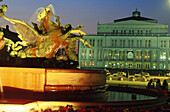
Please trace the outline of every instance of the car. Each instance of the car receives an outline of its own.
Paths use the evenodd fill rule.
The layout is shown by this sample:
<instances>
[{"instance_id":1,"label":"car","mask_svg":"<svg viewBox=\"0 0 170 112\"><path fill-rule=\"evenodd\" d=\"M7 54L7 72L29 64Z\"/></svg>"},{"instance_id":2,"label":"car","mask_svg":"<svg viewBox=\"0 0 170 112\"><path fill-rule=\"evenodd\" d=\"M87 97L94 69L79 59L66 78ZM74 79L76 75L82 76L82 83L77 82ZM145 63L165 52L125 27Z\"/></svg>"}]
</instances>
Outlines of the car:
<instances>
[{"instance_id":1,"label":"car","mask_svg":"<svg viewBox=\"0 0 170 112\"><path fill-rule=\"evenodd\" d=\"M106 72L106 76L108 76L112 74L110 72Z\"/></svg>"},{"instance_id":2,"label":"car","mask_svg":"<svg viewBox=\"0 0 170 112\"><path fill-rule=\"evenodd\" d=\"M170 73L167 73L166 76L169 77L170 77Z\"/></svg>"},{"instance_id":3,"label":"car","mask_svg":"<svg viewBox=\"0 0 170 112\"><path fill-rule=\"evenodd\" d=\"M135 74L135 77L142 77L143 76L147 78L148 77L150 77L150 74L145 72L142 72L142 76L141 73L137 74Z\"/></svg>"},{"instance_id":4,"label":"car","mask_svg":"<svg viewBox=\"0 0 170 112\"><path fill-rule=\"evenodd\" d=\"M121 76L126 77L126 73L124 72L119 72L118 71L117 76Z\"/></svg>"}]
</instances>

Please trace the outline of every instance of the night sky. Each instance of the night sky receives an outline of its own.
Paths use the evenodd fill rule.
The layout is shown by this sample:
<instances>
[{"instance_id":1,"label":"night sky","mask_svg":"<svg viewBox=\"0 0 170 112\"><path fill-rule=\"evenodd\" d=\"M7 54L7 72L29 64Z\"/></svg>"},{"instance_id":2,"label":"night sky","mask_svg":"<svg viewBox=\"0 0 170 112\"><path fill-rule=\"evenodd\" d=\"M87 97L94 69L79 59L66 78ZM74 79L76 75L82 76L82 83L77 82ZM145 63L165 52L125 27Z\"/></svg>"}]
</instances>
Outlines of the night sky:
<instances>
[{"instance_id":1,"label":"night sky","mask_svg":"<svg viewBox=\"0 0 170 112\"><path fill-rule=\"evenodd\" d=\"M141 16L146 17L153 19L157 19L159 23L164 24L168 23L169 25L170 23L170 0L3 0L3 2L0 2L1 5L4 4L8 5L8 9L5 13L6 17L13 18L25 21L27 24L36 10L40 7L45 7L51 4L53 5L55 10L55 15L60 16L62 25L68 24L72 24L74 28L78 26L76 25L83 25L86 27L82 30L84 31L88 34L96 34L97 32L97 23L107 23L112 22L116 19L118 19L131 16L133 11L137 9L141 12ZM10 25L10 30L14 30L12 26L6 21L2 19L0 19L0 25L4 27L6 24ZM31 19L34 22L36 22L36 16Z\"/></svg>"}]
</instances>

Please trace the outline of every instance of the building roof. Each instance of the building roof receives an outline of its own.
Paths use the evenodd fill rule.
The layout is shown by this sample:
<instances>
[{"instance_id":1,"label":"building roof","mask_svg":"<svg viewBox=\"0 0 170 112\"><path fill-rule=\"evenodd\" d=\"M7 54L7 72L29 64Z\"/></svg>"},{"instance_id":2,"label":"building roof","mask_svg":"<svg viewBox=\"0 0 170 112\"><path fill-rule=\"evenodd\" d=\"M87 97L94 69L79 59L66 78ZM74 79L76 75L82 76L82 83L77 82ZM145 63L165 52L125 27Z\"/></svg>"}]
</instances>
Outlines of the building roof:
<instances>
[{"instance_id":1,"label":"building roof","mask_svg":"<svg viewBox=\"0 0 170 112\"><path fill-rule=\"evenodd\" d=\"M139 11L137 11L137 8L136 11L132 12L132 16L130 17L128 17L120 19L114 20L114 22L118 22L123 21L132 20L145 21L149 21L147 20L151 21L154 20L152 21L157 22L157 20L149 18L143 17L142 18Z\"/></svg>"}]
</instances>

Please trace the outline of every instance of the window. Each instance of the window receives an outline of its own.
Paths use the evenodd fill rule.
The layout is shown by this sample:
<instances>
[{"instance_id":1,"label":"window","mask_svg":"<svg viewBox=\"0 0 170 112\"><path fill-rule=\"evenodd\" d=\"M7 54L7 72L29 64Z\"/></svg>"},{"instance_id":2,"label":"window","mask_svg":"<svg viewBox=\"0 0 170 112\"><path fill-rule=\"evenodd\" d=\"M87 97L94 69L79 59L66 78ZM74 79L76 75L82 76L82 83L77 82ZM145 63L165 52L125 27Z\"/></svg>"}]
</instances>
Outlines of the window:
<instances>
[{"instance_id":1,"label":"window","mask_svg":"<svg viewBox=\"0 0 170 112\"><path fill-rule=\"evenodd\" d=\"M136 60L142 60L142 51L136 51Z\"/></svg>"},{"instance_id":2,"label":"window","mask_svg":"<svg viewBox=\"0 0 170 112\"><path fill-rule=\"evenodd\" d=\"M137 69L140 69L141 68L141 64L137 64Z\"/></svg>"},{"instance_id":3,"label":"window","mask_svg":"<svg viewBox=\"0 0 170 112\"><path fill-rule=\"evenodd\" d=\"M100 46L99 42L100 43L99 39L98 38L97 43L98 48Z\"/></svg>"},{"instance_id":4,"label":"window","mask_svg":"<svg viewBox=\"0 0 170 112\"><path fill-rule=\"evenodd\" d=\"M166 47L166 40L164 40L164 47Z\"/></svg>"},{"instance_id":5,"label":"window","mask_svg":"<svg viewBox=\"0 0 170 112\"><path fill-rule=\"evenodd\" d=\"M89 58L91 58L91 50L89 50Z\"/></svg>"},{"instance_id":6,"label":"window","mask_svg":"<svg viewBox=\"0 0 170 112\"><path fill-rule=\"evenodd\" d=\"M149 64L145 64L145 68L148 69L150 68L150 65Z\"/></svg>"},{"instance_id":7,"label":"window","mask_svg":"<svg viewBox=\"0 0 170 112\"><path fill-rule=\"evenodd\" d=\"M81 64L82 66L86 66L86 61L82 61Z\"/></svg>"},{"instance_id":8,"label":"window","mask_svg":"<svg viewBox=\"0 0 170 112\"><path fill-rule=\"evenodd\" d=\"M163 47L163 40L161 40L161 47Z\"/></svg>"},{"instance_id":9,"label":"window","mask_svg":"<svg viewBox=\"0 0 170 112\"><path fill-rule=\"evenodd\" d=\"M117 47L117 40L113 39L112 40L112 47Z\"/></svg>"},{"instance_id":10,"label":"window","mask_svg":"<svg viewBox=\"0 0 170 112\"><path fill-rule=\"evenodd\" d=\"M91 45L95 46L95 39L93 39L93 44Z\"/></svg>"},{"instance_id":11,"label":"window","mask_svg":"<svg viewBox=\"0 0 170 112\"><path fill-rule=\"evenodd\" d=\"M116 43L117 41L113 39L112 40L112 47L116 47Z\"/></svg>"},{"instance_id":12,"label":"window","mask_svg":"<svg viewBox=\"0 0 170 112\"><path fill-rule=\"evenodd\" d=\"M95 46L95 40L94 39L90 39L90 44L91 46Z\"/></svg>"},{"instance_id":13,"label":"window","mask_svg":"<svg viewBox=\"0 0 170 112\"><path fill-rule=\"evenodd\" d=\"M131 42L131 46L133 47L133 39Z\"/></svg>"},{"instance_id":14,"label":"window","mask_svg":"<svg viewBox=\"0 0 170 112\"><path fill-rule=\"evenodd\" d=\"M149 40L148 45L148 47L151 47L151 40Z\"/></svg>"},{"instance_id":15,"label":"window","mask_svg":"<svg viewBox=\"0 0 170 112\"><path fill-rule=\"evenodd\" d=\"M161 61L165 61L166 59L166 52L162 51L164 52L160 52L160 59Z\"/></svg>"},{"instance_id":16,"label":"window","mask_svg":"<svg viewBox=\"0 0 170 112\"><path fill-rule=\"evenodd\" d=\"M137 34L140 34L140 30L136 31L139 33Z\"/></svg>"},{"instance_id":17,"label":"window","mask_svg":"<svg viewBox=\"0 0 170 112\"><path fill-rule=\"evenodd\" d=\"M89 50L89 58L94 58L94 50Z\"/></svg>"},{"instance_id":18,"label":"window","mask_svg":"<svg viewBox=\"0 0 170 112\"><path fill-rule=\"evenodd\" d=\"M143 34L143 31L141 29L141 34Z\"/></svg>"},{"instance_id":19,"label":"window","mask_svg":"<svg viewBox=\"0 0 170 112\"><path fill-rule=\"evenodd\" d=\"M120 47L122 47L122 40L120 40Z\"/></svg>"},{"instance_id":20,"label":"window","mask_svg":"<svg viewBox=\"0 0 170 112\"><path fill-rule=\"evenodd\" d=\"M140 47L142 47L142 40L140 40Z\"/></svg>"},{"instance_id":21,"label":"window","mask_svg":"<svg viewBox=\"0 0 170 112\"><path fill-rule=\"evenodd\" d=\"M115 34L118 34L118 30L114 31L117 33Z\"/></svg>"},{"instance_id":22,"label":"window","mask_svg":"<svg viewBox=\"0 0 170 112\"><path fill-rule=\"evenodd\" d=\"M94 66L94 61L90 61L89 64L89 66Z\"/></svg>"},{"instance_id":23,"label":"window","mask_svg":"<svg viewBox=\"0 0 170 112\"><path fill-rule=\"evenodd\" d=\"M123 40L123 47L125 47L125 40Z\"/></svg>"},{"instance_id":24,"label":"window","mask_svg":"<svg viewBox=\"0 0 170 112\"><path fill-rule=\"evenodd\" d=\"M92 50L92 58L94 58L94 50Z\"/></svg>"},{"instance_id":25,"label":"window","mask_svg":"<svg viewBox=\"0 0 170 112\"><path fill-rule=\"evenodd\" d=\"M89 58L94 58L94 50L89 50Z\"/></svg>"},{"instance_id":26,"label":"window","mask_svg":"<svg viewBox=\"0 0 170 112\"><path fill-rule=\"evenodd\" d=\"M145 47L151 47L151 40L145 40Z\"/></svg>"},{"instance_id":27,"label":"window","mask_svg":"<svg viewBox=\"0 0 170 112\"><path fill-rule=\"evenodd\" d=\"M128 40L128 45L130 49L130 40Z\"/></svg>"},{"instance_id":28,"label":"window","mask_svg":"<svg viewBox=\"0 0 170 112\"><path fill-rule=\"evenodd\" d=\"M82 50L81 52L81 56L82 58L86 58L86 50Z\"/></svg>"},{"instance_id":29,"label":"window","mask_svg":"<svg viewBox=\"0 0 170 112\"><path fill-rule=\"evenodd\" d=\"M119 60L125 60L125 51L119 51Z\"/></svg>"},{"instance_id":30,"label":"window","mask_svg":"<svg viewBox=\"0 0 170 112\"><path fill-rule=\"evenodd\" d=\"M115 47L117 47L117 40L115 40Z\"/></svg>"},{"instance_id":31,"label":"window","mask_svg":"<svg viewBox=\"0 0 170 112\"><path fill-rule=\"evenodd\" d=\"M102 42L103 42L101 38L100 43L101 48L102 46Z\"/></svg>"},{"instance_id":32,"label":"window","mask_svg":"<svg viewBox=\"0 0 170 112\"><path fill-rule=\"evenodd\" d=\"M115 34L115 30L113 30L113 34Z\"/></svg>"},{"instance_id":33,"label":"window","mask_svg":"<svg viewBox=\"0 0 170 112\"><path fill-rule=\"evenodd\" d=\"M167 46L166 45L166 40L161 40L161 48L165 47L164 48Z\"/></svg>"},{"instance_id":34,"label":"window","mask_svg":"<svg viewBox=\"0 0 170 112\"><path fill-rule=\"evenodd\" d=\"M139 40L137 40L137 47L139 47Z\"/></svg>"},{"instance_id":35,"label":"window","mask_svg":"<svg viewBox=\"0 0 170 112\"><path fill-rule=\"evenodd\" d=\"M102 50L97 50L97 55L98 53L97 58L100 59L101 59L102 55Z\"/></svg>"},{"instance_id":36,"label":"window","mask_svg":"<svg viewBox=\"0 0 170 112\"><path fill-rule=\"evenodd\" d=\"M113 30L113 34L118 34L118 30Z\"/></svg>"},{"instance_id":37,"label":"window","mask_svg":"<svg viewBox=\"0 0 170 112\"><path fill-rule=\"evenodd\" d=\"M133 64L128 64L128 68L131 69L129 68L133 68Z\"/></svg>"},{"instance_id":38,"label":"window","mask_svg":"<svg viewBox=\"0 0 170 112\"><path fill-rule=\"evenodd\" d=\"M144 51L144 57L145 61L150 61L151 55L151 51Z\"/></svg>"},{"instance_id":39,"label":"window","mask_svg":"<svg viewBox=\"0 0 170 112\"><path fill-rule=\"evenodd\" d=\"M92 45L92 39L90 39L90 45Z\"/></svg>"},{"instance_id":40,"label":"window","mask_svg":"<svg viewBox=\"0 0 170 112\"><path fill-rule=\"evenodd\" d=\"M148 30L146 30L146 34L148 34Z\"/></svg>"},{"instance_id":41,"label":"window","mask_svg":"<svg viewBox=\"0 0 170 112\"><path fill-rule=\"evenodd\" d=\"M115 61L116 57L116 50L111 50L111 59L114 59Z\"/></svg>"},{"instance_id":42,"label":"window","mask_svg":"<svg viewBox=\"0 0 170 112\"><path fill-rule=\"evenodd\" d=\"M125 33L124 32L124 30L121 30L121 34Z\"/></svg>"},{"instance_id":43,"label":"window","mask_svg":"<svg viewBox=\"0 0 170 112\"><path fill-rule=\"evenodd\" d=\"M145 40L145 47L147 47L147 40Z\"/></svg>"},{"instance_id":44,"label":"window","mask_svg":"<svg viewBox=\"0 0 170 112\"><path fill-rule=\"evenodd\" d=\"M132 30L132 34L134 34L134 30Z\"/></svg>"},{"instance_id":45,"label":"window","mask_svg":"<svg viewBox=\"0 0 170 112\"><path fill-rule=\"evenodd\" d=\"M126 34L126 30L124 30L124 34Z\"/></svg>"},{"instance_id":46,"label":"window","mask_svg":"<svg viewBox=\"0 0 170 112\"><path fill-rule=\"evenodd\" d=\"M104 59L108 59L109 52L106 50L105 49L104 55Z\"/></svg>"}]
</instances>

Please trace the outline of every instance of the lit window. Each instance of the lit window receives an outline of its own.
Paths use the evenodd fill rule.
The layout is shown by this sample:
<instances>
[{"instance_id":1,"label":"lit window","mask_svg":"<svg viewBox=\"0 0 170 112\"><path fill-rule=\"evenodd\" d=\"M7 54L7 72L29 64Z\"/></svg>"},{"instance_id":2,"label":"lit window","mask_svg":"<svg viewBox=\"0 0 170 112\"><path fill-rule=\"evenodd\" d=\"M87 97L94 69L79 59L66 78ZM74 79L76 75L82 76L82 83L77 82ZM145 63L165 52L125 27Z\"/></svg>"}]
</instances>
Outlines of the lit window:
<instances>
[{"instance_id":1,"label":"lit window","mask_svg":"<svg viewBox=\"0 0 170 112\"><path fill-rule=\"evenodd\" d=\"M90 60L89 65L90 67L92 64Z\"/></svg>"},{"instance_id":2,"label":"lit window","mask_svg":"<svg viewBox=\"0 0 170 112\"><path fill-rule=\"evenodd\" d=\"M82 61L81 64L82 66L86 66L86 61Z\"/></svg>"},{"instance_id":3,"label":"lit window","mask_svg":"<svg viewBox=\"0 0 170 112\"><path fill-rule=\"evenodd\" d=\"M144 51L144 57L145 61L150 61L151 53L151 51Z\"/></svg>"},{"instance_id":4,"label":"lit window","mask_svg":"<svg viewBox=\"0 0 170 112\"><path fill-rule=\"evenodd\" d=\"M86 60L84 63L84 66L86 66Z\"/></svg>"},{"instance_id":5,"label":"lit window","mask_svg":"<svg viewBox=\"0 0 170 112\"><path fill-rule=\"evenodd\" d=\"M166 60L166 52L161 52L160 55L160 60Z\"/></svg>"},{"instance_id":6,"label":"lit window","mask_svg":"<svg viewBox=\"0 0 170 112\"><path fill-rule=\"evenodd\" d=\"M92 66L94 66L94 60L92 63Z\"/></svg>"},{"instance_id":7,"label":"lit window","mask_svg":"<svg viewBox=\"0 0 170 112\"><path fill-rule=\"evenodd\" d=\"M136 60L141 60L142 58L142 51L136 51Z\"/></svg>"},{"instance_id":8,"label":"lit window","mask_svg":"<svg viewBox=\"0 0 170 112\"><path fill-rule=\"evenodd\" d=\"M89 58L94 58L94 50L89 50Z\"/></svg>"},{"instance_id":9,"label":"lit window","mask_svg":"<svg viewBox=\"0 0 170 112\"><path fill-rule=\"evenodd\" d=\"M92 54L91 50L89 50L89 58L91 58Z\"/></svg>"}]
</instances>

